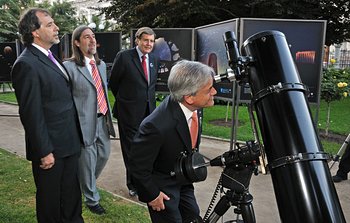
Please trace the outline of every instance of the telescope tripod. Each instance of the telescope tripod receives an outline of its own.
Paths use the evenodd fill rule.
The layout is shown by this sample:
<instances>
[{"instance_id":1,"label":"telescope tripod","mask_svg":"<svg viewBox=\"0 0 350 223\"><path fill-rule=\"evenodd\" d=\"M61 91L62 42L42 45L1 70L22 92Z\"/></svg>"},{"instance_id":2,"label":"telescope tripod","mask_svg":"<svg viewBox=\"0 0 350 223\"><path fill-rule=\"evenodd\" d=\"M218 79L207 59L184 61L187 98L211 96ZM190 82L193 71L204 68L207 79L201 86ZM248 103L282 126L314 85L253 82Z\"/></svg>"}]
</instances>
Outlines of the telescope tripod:
<instances>
[{"instance_id":1,"label":"telescope tripod","mask_svg":"<svg viewBox=\"0 0 350 223\"><path fill-rule=\"evenodd\" d=\"M335 162L338 162L340 158L344 153L348 146L349 148L350 144L350 134L349 134L343 143L341 147L335 156L334 156L332 160L334 162L330 165L329 169L330 169L334 166Z\"/></svg>"},{"instance_id":2,"label":"telescope tripod","mask_svg":"<svg viewBox=\"0 0 350 223\"><path fill-rule=\"evenodd\" d=\"M257 174L257 164L250 164L243 167L243 169L234 169L238 167L225 167L221 176L219 182L213 195L212 200L204 217L203 220L206 223L214 223L218 221L228 210L232 206L234 206L234 213L236 214L237 218L233 220L226 221L226 223L231 223L235 222L240 223L256 223L255 215L252 203L253 197L250 193L248 189L251 177L253 173ZM220 199L216 205L212 213L211 213L212 206L219 191L225 188L229 189L224 192L225 193ZM243 220L238 219L241 215Z\"/></svg>"}]
</instances>

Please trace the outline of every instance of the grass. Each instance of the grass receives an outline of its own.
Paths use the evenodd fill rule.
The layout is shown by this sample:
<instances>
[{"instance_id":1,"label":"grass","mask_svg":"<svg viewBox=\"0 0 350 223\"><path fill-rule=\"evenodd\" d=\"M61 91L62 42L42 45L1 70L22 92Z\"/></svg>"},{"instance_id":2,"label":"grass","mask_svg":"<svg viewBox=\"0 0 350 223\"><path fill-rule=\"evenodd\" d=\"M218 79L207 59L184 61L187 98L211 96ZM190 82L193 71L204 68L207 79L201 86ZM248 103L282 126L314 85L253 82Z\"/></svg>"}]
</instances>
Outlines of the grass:
<instances>
[{"instance_id":1,"label":"grass","mask_svg":"<svg viewBox=\"0 0 350 223\"><path fill-rule=\"evenodd\" d=\"M32 176L30 162L27 161L4 150L0 149L0 223L18 223L25 222L27 223L36 222L35 213L35 188ZM101 202L103 206L108 207L108 214L103 216L98 216L91 213L83 206L83 215L85 222L90 223L98 222L111 223L116 222L121 223L144 222L150 222L147 210L143 207L126 201L112 195L104 190L99 190L102 197ZM225 105L218 105L204 109L203 134L226 139L230 139L231 133L231 127L218 126L210 123L213 120L221 119L225 120L227 112L230 118L232 108ZM331 122L330 131L339 134L344 135L344 139L350 131L350 114L349 110L350 104L350 98L331 103ZM239 124L237 138L239 140L249 140L253 138L248 111L246 106L239 106ZM321 101L318 117L318 127L324 130L326 121L326 103ZM325 151L332 154L336 154L342 144L321 140ZM0 101L16 103L14 93L0 93ZM311 110L314 115L317 109L315 105L311 105ZM114 98L109 91L109 98L112 104L114 104ZM229 124L232 121L228 120Z\"/></svg>"},{"instance_id":2,"label":"grass","mask_svg":"<svg viewBox=\"0 0 350 223\"><path fill-rule=\"evenodd\" d=\"M210 124L210 121L219 119L226 120L226 114L228 109L229 113L229 117L231 117L231 113L232 107L227 108L227 106L222 105L220 106L215 106L204 109L203 134L221 138L230 139L231 134L231 127L226 127ZM350 97L339 101L335 101L331 103L331 117L330 132L341 135L345 138L350 132L350 109ZM239 125L237 129L237 139L245 141L254 138L249 117L248 110L247 106L244 105L239 107L238 115ZM323 101L321 101L318 116L318 125L319 131L324 131L326 126L327 114L327 104ZM325 151L331 154L336 154L342 144L322 139L321 142ZM311 103L310 107L313 117L317 116L316 115L317 105ZM232 122L228 119L228 123Z\"/></svg>"},{"instance_id":3,"label":"grass","mask_svg":"<svg viewBox=\"0 0 350 223\"><path fill-rule=\"evenodd\" d=\"M219 126L211 123L211 121L219 119L226 120L226 115L228 112L228 117L231 117L232 107L228 107L225 105L217 105L212 107L206 108L204 110L203 134L206 135L226 139L230 139L231 135L231 127ZM330 132L343 135L345 140L346 136L350 133L350 97L339 101L335 101L331 103L331 121ZM239 107L238 118L239 122L239 126L237 129L237 139L244 141L253 139L253 135L247 107L243 105ZM327 104L323 101L321 101L318 114L318 127L321 131L325 129L327 116ZM325 151L331 154L336 154L342 144L325 140L321 140L323 146ZM4 93L0 95L0 101L7 101L16 103L14 93ZM316 116L317 107L314 103L309 106L314 117ZM114 103L114 98L110 90L109 92L109 99L112 106ZM228 124L230 124L232 120L228 120Z\"/></svg>"},{"instance_id":4,"label":"grass","mask_svg":"<svg viewBox=\"0 0 350 223\"><path fill-rule=\"evenodd\" d=\"M17 103L17 101L15 97L15 94L11 92L12 93L0 93L0 101L3 101L13 103Z\"/></svg>"},{"instance_id":5,"label":"grass","mask_svg":"<svg viewBox=\"0 0 350 223\"><path fill-rule=\"evenodd\" d=\"M0 204L0 223L36 223L35 206L35 188L31 170L31 166L30 162L6 151L0 148ZM101 204L105 207L107 207L108 213L102 216L95 215L90 212L83 206L83 216L86 223L94 223L98 222L109 223L119 223L150 222L148 212L145 207L126 201L111 194L103 190L100 190L101 200Z\"/></svg>"}]
</instances>

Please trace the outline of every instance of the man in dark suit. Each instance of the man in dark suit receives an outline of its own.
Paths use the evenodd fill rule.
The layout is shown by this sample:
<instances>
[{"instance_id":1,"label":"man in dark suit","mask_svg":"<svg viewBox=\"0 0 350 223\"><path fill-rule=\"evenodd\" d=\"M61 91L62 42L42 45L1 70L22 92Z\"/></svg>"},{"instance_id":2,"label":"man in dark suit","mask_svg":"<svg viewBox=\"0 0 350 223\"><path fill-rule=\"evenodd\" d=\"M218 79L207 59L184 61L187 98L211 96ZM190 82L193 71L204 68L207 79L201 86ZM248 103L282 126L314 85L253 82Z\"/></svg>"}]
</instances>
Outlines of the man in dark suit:
<instances>
[{"instance_id":1,"label":"man in dark suit","mask_svg":"<svg viewBox=\"0 0 350 223\"><path fill-rule=\"evenodd\" d=\"M343 154L339 163L339 168L336 174L332 178L335 183L340 182L348 179L348 174L350 171L350 144L347 144L344 154Z\"/></svg>"},{"instance_id":2,"label":"man in dark suit","mask_svg":"<svg viewBox=\"0 0 350 223\"><path fill-rule=\"evenodd\" d=\"M150 27L143 27L137 30L135 39L136 47L131 49L120 52L117 54L112 67L109 86L116 100L113 110L113 115L118 121L118 128L120 137L120 141L124 162L126 169L126 180L130 196L135 196L136 192L130 175L129 166L129 157L130 145L135 134L142 120L152 112L156 108L155 93L155 88L157 77L158 65L158 61L151 52L153 49L155 38L155 33Z\"/></svg>"},{"instance_id":3,"label":"man in dark suit","mask_svg":"<svg viewBox=\"0 0 350 223\"><path fill-rule=\"evenodd\" d=\"M20 119L25 130L26 156L28 160L32 161L32 170L36 187L36 207L37 219L39 223L73 222L77 223L83 222L81 195L78 177L78 159L80 152L81 138L76 111L71 90L71 82L63 65L57 58L53 57L49 50L52 45L59 43L58 28L47 10L35 8L30 8L23 14L19 22L19 32L22 37L22 42L26 47L14 64L12 72L12 79L19 108Z\"/></svg>"},{"instance_id":4,"label":"man in dark suit","mask_svg":"<svg viewBox=\"0 0 350 223\"><path fill-rule=\"evenodd\" d=\"M91 212L98 214L104 214L105 210L100 203L100 196L96 185L96 181L106 164L110 154L110 135L115 136L115 133L112 121L111 111L108 99L106 65L103 61L99 59L96 48L96 42L95 35L92 29L83 25L78 27L73 31L72 38L72 44L73 54L69 61L65 61L64 64L72 81L73 95L77 110L84 143L79 160L79 174L82 192L83 192L85 203Z\"/></svg>"},{"instance_id":5,"label":"man in dark suit","mask_svg":"<svg viewBox=\"0 0 350 223\"><path fill-rule=\"evenodd\" d=\"M190 153L198 147L200 136L197 129L196 133L192 133L192 126L200 126L201 122L196 121L197 110L214 105L214 95L217 93L213 86L213 80L214 72L212 68L199 62L196 62L183 60L175 64L171 69L168 81L168 87L170 91L170 95L142 122L131 147L130 169L134 179L140 201L147 203L152 222L161 223L197 222L195 220L200 219L199 214L199 208L194 195L194 188L192 184L179 182L176 178L170 174L174 169L176 161L181 155L181 153Z\"/></svg>"}]
</instances>

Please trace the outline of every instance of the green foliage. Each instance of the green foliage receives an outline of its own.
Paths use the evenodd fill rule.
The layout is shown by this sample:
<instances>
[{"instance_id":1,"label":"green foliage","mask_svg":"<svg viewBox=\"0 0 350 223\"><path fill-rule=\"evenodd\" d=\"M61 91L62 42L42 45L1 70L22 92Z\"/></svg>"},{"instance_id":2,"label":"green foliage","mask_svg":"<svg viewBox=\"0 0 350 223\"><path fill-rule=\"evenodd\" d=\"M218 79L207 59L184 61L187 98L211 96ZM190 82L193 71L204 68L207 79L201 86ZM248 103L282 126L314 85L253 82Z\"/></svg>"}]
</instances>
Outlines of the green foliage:
<instances>
[{"instance_id":1,"label":"green foliage","mask_svg":"<svg viewBox=\"0 0 350 223\"><path fill-rule=\"evenodd\" d=\"M348 96L349 94L349 86L348 82L350 75L349 68L345 69L338 69L331 65L330 67L325 70L324 69L321 85L321 99L325 100L327 104L327 118L325 130L326 132L326 136L328 136L329 131L331 123L331 118L330 120L331 112L331 102L334 101L339 100Z\"/></svg>"},{"instance_id":2,"label":"green foliage","mask_svg":"<svg viewBox=\"0 0 350 223\"><path fill-rule=\"evenodd\" d=\"M339 100L344 97L348 96L350 90L348 80L349 82L350 74L350 68L342 69L338 69L333 66L328 67L325 71L324 69L321 85L321 99L325 100L328 103L333 102L331 101Z\"/></svg>"},{"instance_id":3,"label":"green foliage","mask_svg":"<svg viewBox=\"0 0 350 223\"><path fill-rule=\"evenodd\" d=\"M53 4L49 7L48 8L51 14L54 19L56 24L60 29L60 32L59 30L61 36L68 33L72 33L72 31L76 28L78 24L78 20L76 17L76 10L72 5L70 2L64 1L56 1L58 2L53 2Z\"/></svg>"},{"instance_id":4,"label":"green foliage","mask_svg":"<svg viewBox=\"0 0 350 223\"><path fill-rule=\"evenodd\" d=\"M12 0L1 0L0 3L0 41L3 42L11 42L18 38L18 36L17 31L18 31L17 27L21 12L22 12L24 8L33 7L35 4L33 0L24 0L20 1Z\"/></svg>"},{"instance_id":5,"label":"green foliage","mask_svg":"<svg viewBox=\"0 0 350 223\"><path fill-rule=\"evenodd\" d=\"M330 104L332 104L332 112L331 112L329 117L329 121L331 124L330 128L330 132L346 136L350 133L350 109L349 111L350 105L350 97L347 97L340 100L334 101ZM322 130L326 130L328 115L327 116L328 111L327 102L323 100L322 100L320 104L319 110L318 127L318 128ZM311 109L315 111L316 109L316 105L311 105Z\"/></svg>"},{"instance_id":6,"label":"green foliage","mask_svg":"<svg viewBox=\"0 0 350 223\"><path fill-rule=\"evenodd\" d=\"M52 5L47 1L37 4L32 0L23 0L19 1L15 0L0 0L0 42L12 42L19 38L18 33L18 29L17 27L20 16L23 11L31 7L39 7L48 9L52 15L54 19L56 24L60 29L60 33L61 35L72 32L77 25L79 21L75 18L76 12L75 8L72 7L72 4L66 1L58 1L53 3Z\"/></svg>"},{"instance_id":7,"label":"green foliage","mask_svg":"<svg viewBox=\"0 0 350 223\"><path fill-rule=\"evenodd\" d=\"M120 26L123 32L128 33L131 28L137 28L142 26L159 27L164 27L169 28L174 27L183 28L181 27L189 28L199 26L210 23L213 21L221 21L214 12L216 8L215 3L209 4L209 1L203 0L182 1L176 0L147 0L149 1L132 0L128 1L118 0L111 1L107 0L99 0L102 1L106 1L110 2L110 6L101 9L101 12L105 14L107 19L115 19ZM226 13L222 13L222 15L230 14L227 10Z\"/></svg>"},{"instance_id":8,"label":"green foliage","mask_svg":"<svg viewBox=\"0 0 350 223\"><path fill-rule=\"evenodd\" d=\"M123 32L128 32L132 28L137 28L143 26L148 26L156 28L192 28L210 24L226 20L246 17L255 18L305 19L320 20L327 20L326 41L326 45L330 45L334 43L340 43L350 38L350 13L348 12L350 5L348 0L301 0L297 1L283 0L253 0L249 1L233 0L218 1L202 0L183 1L181 0L149 0L145 1L137 0L131 0L127 1L121 0L100 0L100 2L110 2L110 5L99 10L105 14L107 19L115 19L120 26Z\"/></svg>"}]
</instances>

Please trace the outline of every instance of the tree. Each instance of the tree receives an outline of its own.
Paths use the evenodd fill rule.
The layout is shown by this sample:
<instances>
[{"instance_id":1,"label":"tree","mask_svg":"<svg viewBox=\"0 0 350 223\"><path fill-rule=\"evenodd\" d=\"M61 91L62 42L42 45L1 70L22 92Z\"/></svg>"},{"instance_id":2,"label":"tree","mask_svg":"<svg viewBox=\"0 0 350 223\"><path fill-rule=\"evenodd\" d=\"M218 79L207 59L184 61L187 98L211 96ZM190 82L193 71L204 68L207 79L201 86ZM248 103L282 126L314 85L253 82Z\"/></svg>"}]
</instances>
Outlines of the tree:
<instances>
[{"instance_id":1,"label":"tree","mask_svg":"<svg viewBox=\"0 0 350 223\"><path fill-rule=\"evenodd\" d=\"M327 20L327 28L326 41L326 45L329 46L333 44L339 44L345 41L350 41L350 4L349 0L339 0L335 1L327 0L323 0L321 4L321 14L320 19Z\"/></svg>"},{"instance_id":2,"label":"tree","mask_svg":"<svg viewBox=\"0 0 350 223\"><path fill-rule=\"evenodd\" d=\"M211 23L214 21L220 21L222 18L218 18L214 12L215 5L210 5L207 1L199 0L186 1L172 0L148 0L144 1L134 0L127 1L119 0L112 0L110 6L100 9L106 16L107 19L115 19L120 26L122 31L126 33L132 28L137 28L142 26L159 27L175 27L180 28L184 27L191 28ZM230 13L232 19L233 15L228 11L225 13ZM107 0L99 0L102 1L109 1Z\"/></svg>"},{"instance_id":3,"label":"tree","mask_svg":"<svg viewBox=\"0 0 350 223\"><path fill-rule=\"evenodd\" d=\"M32 7L36 4L34 0L24 0L20 1L14 0L1 0L0 3L0 41L3 42L11 42L18 38L18 33L17 35L18 30L17 27L20 15L24 8Z\"/></svg>"},{"instance_id":4,"label":"tree","mask_svg":"<svg viewBox=\"0 0 350 223\"><path fill-rule=\"evenodd\" d=\"M194 0L190 1L180 0L144 0L146 1L134 0L127 1L121 0L100 0L100 2L107 1L112 5L99 10L106 15L106 19L115 19L119 24L123 32L129 32L130 28L135 28L143 26L170 28L192 28L230 19L247 17L262 18L301 19L327 20L328 28L327 26L326 44L340 43L350 39L350 15L349 11L350 7L348 0L255 0L248 1L234 0Z\"/></svg>"},{"instance_id":5,"label":"tree","mask_svg":"<svg viewBox=\"0 0 350 223\"><path fill-rule=\"evenodd\" d=\"M72 32L77 25L78 21L75 17L75 10L69 2L63 1L62 3L58 2L54 2L53 5L50 4L46 1L40 4L36 4L34 0L0 0L0 42L10 42L14 41L19 38L18 33L18 23L21 13L26 9L30 7L39 7L48 9L52 15L56 23L60 29L60 35L67 33Z\"/></svg>"},{"instance_id":6,"label":"tree","mask_svg":"<svg viewBox=\"0 0 350 223\"><path fill-rule=\"evenodd\" d=\"M59 1L57 2L53 2L53 4L46 7L50 12L55 21L55 24L59 27L60 31L59 32L61 36L67 33L71 33L77 26L78 24L78 20L76 17L76 10L72 5L70 2L64 1L63 2ZM41 7L40 4L39 7Z\"/></svg>"},{"instance_id":7,"label":"tree","mask_svg":"<svg viewBox=\"0 0 350 223\"><path fill-rule=\"evenodd\" d=\"M322 78L321 87L321 99L325 100L327 104L327 116L325 132L326 136L328 136L328 131L330 126L330 122L331 102L333 101L340 100L343 98L348 96L350 92L349 83L348 83L350 76L350 70L349 68L345 69L338 69L331 65L325 70L324 70ZM333 61L331 59L332 64L334 64L334 58Z\"/></svg>"}]
</instances>

